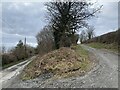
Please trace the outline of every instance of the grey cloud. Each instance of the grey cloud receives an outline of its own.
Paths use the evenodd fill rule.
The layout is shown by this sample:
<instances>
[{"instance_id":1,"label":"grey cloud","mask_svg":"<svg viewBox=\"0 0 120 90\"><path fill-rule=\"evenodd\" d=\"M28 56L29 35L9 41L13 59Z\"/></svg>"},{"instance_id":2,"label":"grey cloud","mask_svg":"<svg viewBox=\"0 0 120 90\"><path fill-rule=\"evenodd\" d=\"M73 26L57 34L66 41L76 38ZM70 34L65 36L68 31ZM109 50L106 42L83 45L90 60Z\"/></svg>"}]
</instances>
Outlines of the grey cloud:
<instances>
[{"instance_id":1,"label":"grey cloud","mask_svg":"<svg viewBox=\"0 0 120 90\"><path fill-rule=\"evenodd\" d=\"M3 9L2 15L3 13L3 19L5 22L3 23L3 27L7 27L10 28L12 27L8 27L10 26L14 27L12 29L15 31L10 33L11 34L13 33L14 34L18 33L17 34L27 35L25 34L30 35L35 35L44 25L45 27L45 23L46 23L44 19L45 17L45 11L43 7L44 7L42 2L42 5L41 3L37 4L39 3L31 3L34 5L30 7L28 7L21 5L23 3L19 4L18 3L18 7L21 9L15 9L15 7L11 7L10 9L10 5L11 5L13 4L4 3L3 6L2 10ZM6 29L5 29L2 31L8 33ZM8 24L4 23L7 22ZM11 25L8 25L9 23ZM9 8L6 8L7 7Z\"/></svg>"},{"instance_id":2,"label":"grey cloud","mask_svg":"<svg viewBox=\"0 0 120 90\"><path fill-rule=\"evenodd\" d=\"M37 42L35 37L38 32L48 23L45 19L46 14L46 10L43 2L39 3L30 3L30 6L28 3L28 5L24 3L9 3L5 2L7 3L2 3L2 15L3 15L2 19L6 21L4 22L3 20L2 24L3 26L2 32L3 36L2 38L3 40L4 41L2 42L8 46L9 42L11 46L16 45L16 44L20 39L23 40L24 40L25 37L27 37L27 42L31 45L35 46ZM91 25L95 26L96 30L95 29L96 35L100 35L107 32L112 31L116 29L117 29L118 25L118 10L117 3L111 2L103 2L102 4L104 5L101 13L96 15L98 16L98 18L94 18L89 21L90 25Z\"/></svg>"},{"instance_id":3,"label":"grey cloud","mask_svg":"<svg viewBox=\"0 0 120 90\"><path fill-rule=\"evenodd\" d=\"M103 7L100 14L98 14L98 18L94 18L93 20L89 21L91 25L95 26L96 30L95 29L96 35L100 35L106 33L110 31L113 31L118 28L118 9L117 2L106 2L108 3L103 3Z\"/></svg>"},{"instance_id":4,"label":"grey cloud","mask_svg":"<svg viewBox=\"0 0 120 90\"><path fill-rule=\"evenodd\" d=\"M25 36L23 36L16 34L11 34L3 33L2 31L2 41L3 45L5 45L7 47L11 47L11 45L13 46L17 46L16 45L20 39L21 40L24 42ZM33 46L36 46L37 45L36 40L37 39L33 36L28 36L26 37L27 41L27 44L29 44ZM33 43L33 44L32 45L32 43Z\"/></svg>"}]
</instances>

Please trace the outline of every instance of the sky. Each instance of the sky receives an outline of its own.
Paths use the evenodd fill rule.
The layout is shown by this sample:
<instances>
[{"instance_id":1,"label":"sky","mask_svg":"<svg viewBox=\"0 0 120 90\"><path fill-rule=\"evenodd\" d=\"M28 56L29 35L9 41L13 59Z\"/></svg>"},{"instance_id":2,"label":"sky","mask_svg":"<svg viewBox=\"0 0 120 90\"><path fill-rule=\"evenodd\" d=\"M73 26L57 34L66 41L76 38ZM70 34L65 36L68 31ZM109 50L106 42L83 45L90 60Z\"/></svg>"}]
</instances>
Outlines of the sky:
<instances>
[{"instance_id":1,"label":"sky","mask_svg":"<svg viewBox=\"0 0 120 90\"><path fill-rule=\"evenodd\" d=\"M47 12L46 8L44 5L45 2L2 2L2 17L0 17L0 22L2 22L2 29L0 32L0 33L2 40L2 45L3 45L8 48L13 47L17 44L19 40L24 40L25 36L27 39L27 44L28 44L35 47L37 45L36 36L39 31L46 25L47 25L48 21L46 20ZM93 18L88 21L89 24L95 27L95 32L96 36L102 35L102 34L113 31L117 30L118 26L118 3L116 2L101 2L97 1L99 2L93 7L95 7L98 5L103 5L103 7L101 10L101 12L96 15L97 16Z\"/></svg>"}]
</instances>

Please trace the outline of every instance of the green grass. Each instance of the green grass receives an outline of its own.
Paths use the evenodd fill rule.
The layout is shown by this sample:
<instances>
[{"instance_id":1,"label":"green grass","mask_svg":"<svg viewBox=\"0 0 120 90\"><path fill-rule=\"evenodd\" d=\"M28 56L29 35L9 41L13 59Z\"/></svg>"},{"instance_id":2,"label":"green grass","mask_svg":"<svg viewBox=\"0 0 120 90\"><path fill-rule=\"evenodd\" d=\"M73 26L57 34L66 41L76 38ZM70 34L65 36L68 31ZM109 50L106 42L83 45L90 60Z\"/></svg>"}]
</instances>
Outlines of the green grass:
<instances>
[{"instance_id":1,"label":"green grass","mask_svg":"<svg viewBox=\"0 0 120 90\"><path fill-rule=\"evenodd\" d=\"M90 43L86 45L88 45L88 46L99 49L107 49L114 52L118 52L118 45L114 43L110 44L97 43Z\"/></svg>"},{"instance_id":2,"label":"green grass","mask_svg":"<svg viewBox=\"0 0 120 90\"><path fill-rule=\"evenodd\" d=\"M77 46L76 47L76 52L82 57L88 59L88 51L84 49L79 45Z\"/></svg>"},{"instance_id":3,"label":"green grass","mask_svg":"<svg viewBox=\"0 0 120 90\"><path fill-rule=\"evenodd\" d=\"M84 58L88 59L88 51L81 47L81 45L76 45L78 46L72 46L71 48L75 50L77 54Z\"/></svg>"},{"instance_id":4,"label":"green grass","mask_svg":"<svg viewBox=\"0 0 120 90\"><path fill-rule=\"evenodd\" d=\"M74 46L74 49L79 56L83 59L81 64L80 67L81 65L81 70L82 70L86 71L89 67L90 65L89 56L89 52L83 48L82 49L81 45L76 45L78 46Z\"/></svg>"}]
</instances>

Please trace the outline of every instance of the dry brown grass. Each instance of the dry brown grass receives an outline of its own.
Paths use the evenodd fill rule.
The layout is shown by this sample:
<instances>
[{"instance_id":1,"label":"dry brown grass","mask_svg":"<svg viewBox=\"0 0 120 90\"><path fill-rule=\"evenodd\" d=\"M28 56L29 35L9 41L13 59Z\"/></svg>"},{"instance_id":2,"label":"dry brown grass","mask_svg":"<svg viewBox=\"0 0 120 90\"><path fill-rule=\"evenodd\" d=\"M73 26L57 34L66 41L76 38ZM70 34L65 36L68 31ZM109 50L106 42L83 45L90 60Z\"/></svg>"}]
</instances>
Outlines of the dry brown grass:
<instances>
[{"instance_id":1,"label":"dry brown grass","mask_svg":"<svg viewBox=\"0 0 120 90\"><path fill-rule=\"evenodd\" d=\"M79 52L70 48L67 48L63 47L59 49L51 52L47 54L43 55L45 56L39 57L39 56L26 67L22 73L21 76L23 80L32 79L39 76L40 75L44 73L48 73L50 72L54 74L54 76L59 77L69 77L79 75L85 72L89 67L88 67L90 62L89 62L88 58L85 58L88 56L82 57L83 56L77 53ZM80 48L73 48L76 49L82 49Z\"/></svg>"}]
</instances>

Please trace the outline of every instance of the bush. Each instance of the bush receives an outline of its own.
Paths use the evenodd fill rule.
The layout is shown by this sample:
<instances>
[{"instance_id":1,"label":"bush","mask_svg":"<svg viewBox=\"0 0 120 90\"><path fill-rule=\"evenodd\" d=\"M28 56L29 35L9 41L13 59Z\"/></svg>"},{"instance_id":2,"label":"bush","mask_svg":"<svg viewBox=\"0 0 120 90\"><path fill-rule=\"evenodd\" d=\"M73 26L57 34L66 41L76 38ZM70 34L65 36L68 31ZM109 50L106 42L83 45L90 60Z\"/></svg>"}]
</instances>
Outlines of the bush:
<instances>
[{"instance_id":1,"label":"bush","mask_svg":"<svg viewBox=\"0 0 120 90\"><path fill-rule=\"evenodd\" d=\"M3 66L7 64L9 64L13 62L16 62L17 60L16 56L11 53L9 54L3 54L2 57L2 64Z\"/></svg>"},{"instance_id":2,"label":"bush","mask_svg":"<svg viewBox=\"0 0 120 90\"><path fill-rule=\"evenodd\" d=\"M1 54L2 58L2 65L4 66L9 64L18 62L20 60L24 60L34 55L35 53L35 52L34 48L28 45L23 45L23 42L20 40L16 47L11 49L9 52Z\"/></svg>"}]
</instances>

